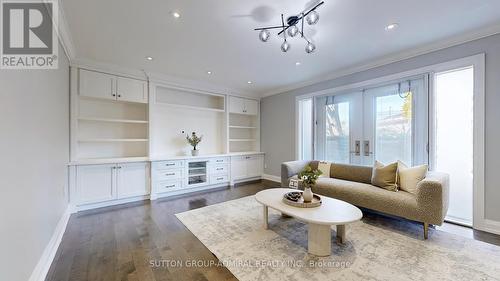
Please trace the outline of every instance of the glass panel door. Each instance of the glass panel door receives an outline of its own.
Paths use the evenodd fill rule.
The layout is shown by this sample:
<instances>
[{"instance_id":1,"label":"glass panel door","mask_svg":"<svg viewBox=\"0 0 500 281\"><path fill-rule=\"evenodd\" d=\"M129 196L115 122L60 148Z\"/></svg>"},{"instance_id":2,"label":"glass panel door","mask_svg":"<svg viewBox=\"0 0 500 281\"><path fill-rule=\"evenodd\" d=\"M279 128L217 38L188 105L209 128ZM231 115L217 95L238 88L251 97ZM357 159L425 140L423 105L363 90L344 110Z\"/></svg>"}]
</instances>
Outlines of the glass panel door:
<instances>
[{"instance_id":1,"label":"glass panel door","mask_svg":"<svg viewBox=\"0 0 500 281\"><path fill-rule=\"evenodd\" d=\"M424 83L424 79L417 79L382 87L366 90L364 100L365 104L363 154L363 164L368 165L372 165L375 160L379 161L385 164L394 162L399 160L410 166L415 164L426 163L426 157L415 157L417 151L427 154L424 148L427 144L427 133L425 133L425 123L426 109L425 104L418 107L418 113L414 108L416 104L422 103L417 100L425 98ZM415 125L418 124L421 129L417 137Z\"/></svg>"},{"instance_id":2,"label":"glass panel door","mask_svg":"<svg viewBox=\"0 0 500 281\"><path fill-rule=\"evenodd\" d=\"M318 159L338 163L355 163L359 161L360 153L361 118L360 111L360 107L361 93L352 93L348 94L317 98L317 106L317 153Z\"/></svg>"},{"instance_id":3,"label":"glass panel door","mask_svg":"<svg viewBox=\"0 0 500 281\"><path fill-rule=\"evenodd\" d=\"M326 138L325 151L326 159L336 163L350 163L350 151L349 115L350 111L349 106L349 102L340 102L326 105L325 112L326 110L326 132L325 136Z\"/></svg>"}]
</instances>

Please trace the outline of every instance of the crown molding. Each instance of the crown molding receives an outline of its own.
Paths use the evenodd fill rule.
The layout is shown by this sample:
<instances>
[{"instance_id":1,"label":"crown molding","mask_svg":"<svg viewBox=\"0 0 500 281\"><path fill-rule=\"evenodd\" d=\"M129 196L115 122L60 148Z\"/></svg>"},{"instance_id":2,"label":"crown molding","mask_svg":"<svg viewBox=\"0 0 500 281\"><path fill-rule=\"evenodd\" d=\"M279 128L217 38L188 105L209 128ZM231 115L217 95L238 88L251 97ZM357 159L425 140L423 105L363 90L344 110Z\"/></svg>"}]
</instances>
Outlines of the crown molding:
<instances>
[{"instance_id":1,"label":"crown molding","mask_svg":"<svg viewBox=\"0 0 500 281\"><path fill-rule=\"evenodd\" d=\"M379 59L345 68L331 73L325 76L321 76L307 81L296 83L269 91L261 95L262 98L287 92L327 81L332 80L364 71L405 60L444 49L498 34L500 33L500 24L496 24L491 26L462 34L419 47L413 48L397 53L385 56Z\"/></svg>"},{"instance_id":2,"label":"crown molding","mask_svg":"<svg viewBox=\"0 0 500 281\"><path fill-rule=\"evenodd\" d=\"M41 0L45 3L51 3L56 2L59 11L57 21L52 17L54 24L57 28L54 29L58 37L59 41L62 46L64 51L70 62L76 57L76 50L73 43L69 29L69 28L62 5L62 0Z\"/></svg>"}]
</instances>

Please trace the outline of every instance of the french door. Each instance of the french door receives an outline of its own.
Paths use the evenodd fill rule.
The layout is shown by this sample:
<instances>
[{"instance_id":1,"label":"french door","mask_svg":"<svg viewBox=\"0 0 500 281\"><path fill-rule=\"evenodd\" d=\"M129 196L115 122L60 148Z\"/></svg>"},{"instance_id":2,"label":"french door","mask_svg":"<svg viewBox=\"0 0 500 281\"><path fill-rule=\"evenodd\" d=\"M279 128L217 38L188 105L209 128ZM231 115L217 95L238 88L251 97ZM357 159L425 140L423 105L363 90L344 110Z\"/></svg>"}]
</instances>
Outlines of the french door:
<instances>
[{"instance_id":1,"label":"french door","mask_svg":"<svg viewBox=\"0 0 500 281\"><path fill-rule=\"evenodd\" d=\"M423 77L394 83L387 85L338 95L317 97L315 101L316 105L316 158L333 162L366 165L372 165L375 160L387 163L400 160L409 165L427 163L427 98L428 94L427 79Z\"/></svg>"}]
</instances>

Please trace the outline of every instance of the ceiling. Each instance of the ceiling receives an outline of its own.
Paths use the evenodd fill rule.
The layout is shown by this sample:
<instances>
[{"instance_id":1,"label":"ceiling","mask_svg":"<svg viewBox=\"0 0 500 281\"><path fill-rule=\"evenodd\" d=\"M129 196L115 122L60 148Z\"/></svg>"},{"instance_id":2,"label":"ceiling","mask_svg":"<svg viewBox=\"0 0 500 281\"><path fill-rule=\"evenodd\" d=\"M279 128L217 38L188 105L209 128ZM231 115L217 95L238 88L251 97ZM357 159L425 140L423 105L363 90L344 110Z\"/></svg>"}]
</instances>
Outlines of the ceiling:
<instances>
[{"instance_id":1,"label":"ceiling","mask_svg":"<svg viewBox=\"0 0 500 281\"><path fill-rule=\"evenodd\" d=\"M290 86L319 78L355 66L378 60L393 54L420 47L466 33L500 24L500 0L471 0L376 0L325 0L325 4L318 9L321 18L316 26L305 26L306 35L312 38L317 47L313 55L304 52L305 42L298 38L290 39L291 50L283 54L280 49L281 40L274 31L270 40L264 44L258 38L258 32L253 30L257 27L280 24L280 14L284 13L286 17L297 13L317 1L278 0L274 1L254 0L239 1L217 0L196 1L192 0L84 0L64 0L62 4L78 59L90 60L158 73L217 85L258 96ZM399 23L399 28L386 32L385 27L391 23ZM172 16L174 11L180 14L179 19ZM147 56L153 57L152 61L145 60Z\"/></svg>"}]
</instances>

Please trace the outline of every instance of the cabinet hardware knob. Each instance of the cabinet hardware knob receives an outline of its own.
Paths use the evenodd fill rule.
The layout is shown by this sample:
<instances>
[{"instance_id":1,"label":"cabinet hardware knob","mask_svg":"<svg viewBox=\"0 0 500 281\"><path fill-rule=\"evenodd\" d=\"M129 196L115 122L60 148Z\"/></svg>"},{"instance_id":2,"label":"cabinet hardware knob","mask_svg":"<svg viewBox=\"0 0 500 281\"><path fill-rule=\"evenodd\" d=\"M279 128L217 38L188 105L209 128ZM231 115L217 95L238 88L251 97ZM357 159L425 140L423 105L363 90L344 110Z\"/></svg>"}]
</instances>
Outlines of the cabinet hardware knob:
<instances>
[{"instance_id":1,"label":"cabinet hardware knob","mask_svg":"<svg viewBox=\"0 0 500 281\"><path fill-rule=\"evenodd\" d=\"M113 97L117 96L115 95L117 94L112 94Z\"/></svg>"}]
</instances>

